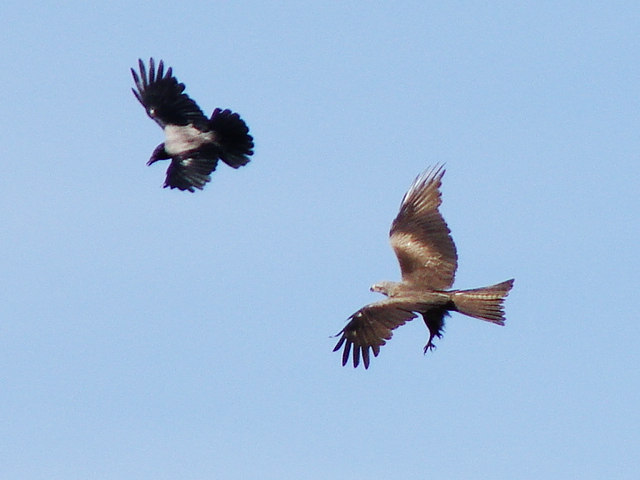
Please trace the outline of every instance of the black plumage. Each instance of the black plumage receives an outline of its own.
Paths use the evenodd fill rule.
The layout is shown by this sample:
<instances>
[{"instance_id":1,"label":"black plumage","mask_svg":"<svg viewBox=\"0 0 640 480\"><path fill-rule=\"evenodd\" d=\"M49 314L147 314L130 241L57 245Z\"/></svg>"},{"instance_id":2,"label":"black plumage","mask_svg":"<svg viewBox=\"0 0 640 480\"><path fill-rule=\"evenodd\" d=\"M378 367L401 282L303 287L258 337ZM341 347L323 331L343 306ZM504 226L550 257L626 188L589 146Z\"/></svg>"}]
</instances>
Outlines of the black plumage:
<instances>
[{"instance_id":1,"label":"black plumage","mask_svg":"<svg viewBox=\"0 0 640 480\"><path fill-rule=\"evenodd\" d=\"M164 71L164 63L160 61L156 71L154 59L150 58L148 73L143 61L139 60L139 73L131 69L136 88L132 90L135 96L145 109L147 113L165 132L165 141L156 148L147 164L150 165L159 160L171 160L166 176L164 187L176 188L193 192L197 189L203 189L204 185L211 180L210 175L215 169L219 160L234 168L245 165L250 161L249 157L253 154L253 139L246 124L238 114L226 109L216 108L209 119L194 101L184 93L185 86L174 78L171 67Z\"/></svg>"}]
</instances>

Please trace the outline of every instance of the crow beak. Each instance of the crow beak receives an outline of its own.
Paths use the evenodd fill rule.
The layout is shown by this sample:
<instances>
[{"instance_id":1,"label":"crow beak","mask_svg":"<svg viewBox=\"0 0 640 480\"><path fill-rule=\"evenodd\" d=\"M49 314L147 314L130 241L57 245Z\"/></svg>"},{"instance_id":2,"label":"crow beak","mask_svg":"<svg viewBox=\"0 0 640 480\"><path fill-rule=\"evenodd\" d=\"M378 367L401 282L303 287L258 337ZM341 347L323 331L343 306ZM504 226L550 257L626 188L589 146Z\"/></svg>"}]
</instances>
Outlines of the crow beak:
<instances>
[{"instance_id":1,"label":"crow beak","mask_svg":"<svg viewBox=\"0 0 640 480\"><path fill-rule=\"evenodd\" d=\"M147 166L148 166L154 163L159 160L163 160L171 158L170 157L166 152L164 147L164 143L163 143L159 145L158 145L152 154L148 162L147 161Z\"/></svg>"}]
</instances>

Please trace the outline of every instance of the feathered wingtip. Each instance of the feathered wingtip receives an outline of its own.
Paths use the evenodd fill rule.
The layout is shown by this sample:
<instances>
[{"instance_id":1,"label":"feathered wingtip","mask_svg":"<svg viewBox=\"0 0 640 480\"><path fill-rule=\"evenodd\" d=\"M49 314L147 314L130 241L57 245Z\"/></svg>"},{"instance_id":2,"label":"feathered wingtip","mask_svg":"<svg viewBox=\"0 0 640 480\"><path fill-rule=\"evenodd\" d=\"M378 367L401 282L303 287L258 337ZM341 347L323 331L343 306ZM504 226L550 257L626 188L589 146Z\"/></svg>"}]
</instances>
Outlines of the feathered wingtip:
<instances>
[{"instance_id":1,"label":"feathered wingtip","mask_svg":"<svg viewBox=\"0 0 640 480\"><path fill-rule=\"evenodd\" d=\"M402 205L413 201L415 196L421 195L428 190L427 187L431 187L436 189L440 188L442 182L441 181L446 171L444 164L436 164L432 167L428 168L423 172L417 176L403 197L401 204Z\"/></svg>"},{"instance_id":2,"label":"feathered wingtip","mask_svg":"<svg viewBox=\"0 0 640 480\"><path fill-rule=\"evenodd\" d=\"M380 345L361 345L355 344L353 340L349 338L349 334L343 329L340 333L334 336L335 337L342 335L335 347L334 346L333 353L341 349L344 344L344 349L342 353L342 366L346 366L353 347L353 353L352 357L353 363L353 367L356 368L359 366L361 357L365 369L368 369L370 364L370 350L372 351L374 356L377 357L380 351L380 346L385 344L384 340Z\"/></svg>"},{"instance_id":3,"label":"feathered wingtip","mask_svg":"<svg viewBox=\"0 0 640 480\"><path fill-rule=\"evenodd\" d=\"M144 104L142 97L143 92L152 84L164 78L168 78L172 77L172 67L169 67L165 75L164 70L164 64L161 59L156 70L155 65L155 60L151 57L149 61L149 70L147 75L146 66L142 59L138 59L138 63L140 75L131 67L131 72L137 89L131 89L140 103Z\"/></svg>"},{"instance_id":4,"label":"feathered wingtip","mask_svg":"<svg viewBox=\"0 0 640 480\"><path fill-rule=\"evenodd\" d=\"M348 324L337 334L331 337L334 338L340 337L332 352L337 352L344 346L342 353L342 367L347 364L351 355L353 366L356 369L360 364L361 359L365 369L369 368L372 352L374 357L378 356L380 352L380 347L386 344L385 339L381 338L375 339L378 341L372 341L373 339L364 332L355 330ZM385 336L387 340L392 337L390 334ZM351 317L351 320L359 314L357 313Z\"/></svg>"}]
</instances>

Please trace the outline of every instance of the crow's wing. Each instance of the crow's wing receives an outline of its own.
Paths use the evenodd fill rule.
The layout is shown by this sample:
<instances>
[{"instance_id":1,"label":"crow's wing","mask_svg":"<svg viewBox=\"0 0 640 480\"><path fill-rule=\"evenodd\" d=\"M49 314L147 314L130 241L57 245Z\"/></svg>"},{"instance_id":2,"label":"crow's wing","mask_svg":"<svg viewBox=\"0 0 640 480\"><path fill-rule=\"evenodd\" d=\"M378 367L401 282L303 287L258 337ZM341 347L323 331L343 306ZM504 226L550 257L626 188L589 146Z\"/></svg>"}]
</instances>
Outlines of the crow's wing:
<instances>
[{"instance_id":1,"label":"crow's wing","mask_svg":"<svg viewBox=\"0 0 640 480\"><path fill-rule=\"evenodd\" d=\"M353 348L353 366L358 367L361 357L364 365L367 369L370 362L370 350L373 351L374 356L378 356L381 346L385 344L387 340L391 339L393 330L416 317L413 311L419 309L420 305L413 302L409 302L400 299L388 298L365 306L350 317L349 322L338 335L342 335L333 351L337 351L344 345L342 357L342 366L347 363L351 351Z\"/></svg>"},{"instance_id":2,"label":"crow's wing","mask_svg":"<svg viewBox=\"0 0 640 480\"><path fill-rule=\"evenodd\" d=\"M185 155L173 157L170 166L168 167L164 187L177 188L181 190L187 190L194 192L196 188L202 190L205 184L211 180L210 174L214 171L220 158L214 147L210 147L192 151Z\"/></svg>"},{"instance_id":3,"label":"crow's wing","mask_svg":"<svg viewBox=\"0 0 640 480\"><path fill-rule=\"evenodd\" d=\"M163 128L168 125L175 125L184 126L192 124L201 130L206 130L208 126L208 120L200 108L189 96L184 93L185 88L184 84L178 82L172 74L172 67L164 73L164 66L161 60L156 71L154 59L150 58L148 75L143 60L139 60L140 76L135 70L131 70L137 90L132 88L133 93L147 111L148 115Z\"/></svg>"},{"instance_id":4,"label":"crow's wing","mask_svg":"<svg viewBox=\"0 0 640 480\"><path fill-rule=\"evenodd\" d=\"M445 171L442 166L436 166L418 176L402 200L400 211L392 224L390 232L390 242L399 260L403 282L419 285L429 289L442 290L449 288L453 283L457 266L457 255L456 248L446 223L438 209L441 202L440 185Z\"/></svg>"}]
</instances>

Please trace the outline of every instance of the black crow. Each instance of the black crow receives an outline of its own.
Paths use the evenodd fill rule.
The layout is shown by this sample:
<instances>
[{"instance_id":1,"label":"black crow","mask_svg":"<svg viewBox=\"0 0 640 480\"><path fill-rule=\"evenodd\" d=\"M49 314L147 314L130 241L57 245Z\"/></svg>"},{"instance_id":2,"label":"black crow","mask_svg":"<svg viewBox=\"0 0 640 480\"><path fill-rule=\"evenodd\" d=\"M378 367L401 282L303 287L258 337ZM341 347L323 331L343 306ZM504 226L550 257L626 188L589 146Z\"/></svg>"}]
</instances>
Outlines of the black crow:
<instances>
[{"instance_id":1,"label":"black crow","mask_svg":"<svg viewBox=\"0 0 640 480\"><path fill-rule=\"evenodd\" d=\"M457 251L448 227L438 209L441 203L440 185L445 170L441 167L436 167L418 176L402 200L400 211L392 224L390 232L390 242L399 262L402 276L402 282L383 281L372 286L370 290L386 295L386 299L367 305L351 316L347 325L338 335L342 335L333 351L339 350L343 345L342 364L346 364L353 347L353 366L357 367L362 357L365 368L369 367L371 349L375 357L387 340L391 339L393 330L421 314L431 334L423 352L436 348L433 342L434 337L441 337L444 325L444 319L448 312L454 311L499 325L504 325L503 301L513 286L513 279L492 286L470 290L445 290L452 286L457 266Z\"/></svg>"},{"instance_id":2,"label":"black crow","mask_svg":"<svg viewBox=\"0 0 640 480\"><path fill-rule=\"evenodd\" d=\"M177 81L169 67L165 74L162 59L156 71L154 58L150 58L148 75L143 61L139 60L140 76L135 70L131 69L137 90L132 88L134 94L149 115L164 131L166 140L156 148L146 165L150 165L159 160L171 160L167 172L164 186L194 192L196 188L202 190L205 184L211 180L210 175L215 169L219 159L235 169L250 162L249 156L253 154L254 143L247 126L237 113L217 108L213 111L211 118L207 118L195 102L184 93L185 85Z\"/></svg>"}]
</instances>

